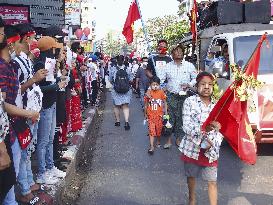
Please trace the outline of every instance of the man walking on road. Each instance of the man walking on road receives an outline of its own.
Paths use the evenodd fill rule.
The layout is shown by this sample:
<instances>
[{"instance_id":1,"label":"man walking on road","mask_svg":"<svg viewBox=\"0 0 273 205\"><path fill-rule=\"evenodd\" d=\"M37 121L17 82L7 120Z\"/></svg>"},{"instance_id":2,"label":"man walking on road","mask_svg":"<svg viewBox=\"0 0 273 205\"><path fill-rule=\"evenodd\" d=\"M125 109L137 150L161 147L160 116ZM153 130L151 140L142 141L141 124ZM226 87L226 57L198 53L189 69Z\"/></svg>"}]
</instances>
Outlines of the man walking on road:
<instances>
[{"instance_id":1,"label":"man walking on road","mask_svg":"<svg viewBox=\"0 0 273 205\"><path fill-rule=\"evenodd\" d=\"M149 78L146 76L145 71L147 67L148 59L147 57L143 57L142 60L142 64L138 69L136 75L136 90L139 90L140 92L140 100L142 108L143 110L144 108L144 96L149 86Z\"/></svg>"},{"instance_id":2,"label":"man walking on road","mask_svg":"<svg viewBox=\"0 0 273 205\"><path fill-rule=\"evenodd\" d=\"M172 61L171 57L170 57L167 55L168 45L166 40L161 40L159 41L158 42L158 50L159 54L155 56L151 56L151 58L149 58L147 67L146 72L146 74L151 80L153 76L158 76L159 74L166 64Z\"/></svg>"},{"instance_id":3,"label":"man walking on road","mask_svg":"<svg viewBox=\"0 0 273 205\"><path fill-rule=\"evenodd\" d=\"M170 116L170 122L173 127L173 132L176 139L176 145L180 145L180 138L184 135L182 127L183 126L182 119L182 110L184 101L187 96L187 90L195 85L196 80L197 72L193 64L184 60L183 58L184 54L184 49L181 45L177 45L171 49L171 53L173 58L173 62L168 63L165 67L164 66L158 74L162 84L166 79L167 81L166 88L167 92L168 112ZM169 149L172 144L171 140L171 136L169 136L167 142L164 146L164 149Z\"/></svg>"}]
</instances>

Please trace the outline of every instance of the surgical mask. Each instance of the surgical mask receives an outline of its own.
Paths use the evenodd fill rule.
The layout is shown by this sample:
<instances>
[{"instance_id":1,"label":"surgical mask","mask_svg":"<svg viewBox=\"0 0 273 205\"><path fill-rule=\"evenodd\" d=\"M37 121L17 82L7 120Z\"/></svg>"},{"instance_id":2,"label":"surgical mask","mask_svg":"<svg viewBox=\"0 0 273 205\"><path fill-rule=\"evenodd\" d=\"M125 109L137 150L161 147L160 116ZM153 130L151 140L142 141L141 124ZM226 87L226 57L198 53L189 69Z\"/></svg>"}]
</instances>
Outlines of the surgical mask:
<instances>
[{"instance_id":1,"label":"surgical mask","mask_svg":"<svg viewBox=\"0 0 273 205\"><path fill-rule=\"evenodd\" d=\"M153 90L158 90L159 88L160 87L156 85L152 85L151 88Z\"/></svg>"},{"instance_id":2,"label":"surgical mask","mask_svg":"<svg viewBox=\"0 0 273 205\"><path fill-rule=\"evenodd\" d=\"M143 62L142 64L142 68L145 69L147 68L148 63L147 62Z\"/></svg>"},{"instance_id":3,"label":"surgical mask","mask_svg":"<svg viewBox=\"0 0 273 205\"><path fill-rule=\"evenodd\" d=\"M15 59L16 57L16 52L14 51L11 53L10 54L11 59Z\"/></svg>"}]
</instances>

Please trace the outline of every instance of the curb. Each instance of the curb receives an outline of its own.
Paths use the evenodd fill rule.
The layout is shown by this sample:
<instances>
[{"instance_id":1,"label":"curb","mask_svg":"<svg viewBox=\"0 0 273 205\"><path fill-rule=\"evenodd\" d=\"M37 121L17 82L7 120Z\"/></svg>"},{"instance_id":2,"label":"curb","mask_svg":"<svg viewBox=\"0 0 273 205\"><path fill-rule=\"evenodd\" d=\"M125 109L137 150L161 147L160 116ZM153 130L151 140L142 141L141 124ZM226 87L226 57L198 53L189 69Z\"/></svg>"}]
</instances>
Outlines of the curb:
<instances>
[{"instance_id":1,"label":"curb","mask_svg":"<svg viewBox=\"0 0 273 205\"><path fill-rule=\"evenodd\" d=\"M82 186L80 182L84 181L84 178L87 172L86 168L89 163L89 158L93 158L90 156L86 156L86 153L94 150L94 146L88 147L90 146L86 146L90 144L95 144L96 139L92 138L92 132L97 129L95 124L99 121L102 114L101 110L103 109L107 90L105 88L100 96L100 106L95 108L87 109L83 114L83 116L87 117L85 121L86 123L84 129L74 135L72 140L74 145L76 144L74 157L73 157L71 162L67 169L66 176L57 188L56 192L54 196L54 204L61 205L67 204L71 204L76 201L80 194Z\"/></svg>"}]
</instances>

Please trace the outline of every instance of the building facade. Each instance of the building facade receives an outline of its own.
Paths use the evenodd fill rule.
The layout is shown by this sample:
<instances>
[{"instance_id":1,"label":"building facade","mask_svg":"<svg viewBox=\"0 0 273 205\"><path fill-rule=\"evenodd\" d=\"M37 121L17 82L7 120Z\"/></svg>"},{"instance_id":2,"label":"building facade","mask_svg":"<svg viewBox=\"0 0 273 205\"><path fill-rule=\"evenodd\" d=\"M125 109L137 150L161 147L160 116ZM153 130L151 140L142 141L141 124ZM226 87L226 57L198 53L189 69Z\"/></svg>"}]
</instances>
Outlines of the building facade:
<instances>
[{"instance_id":1,"label":"building facade","mask_svg":"<svg viewBox=\"0 0 273 205\"><path fill-rule=\"evenodd\" d=\"M88 37L88 39L94 39L95 37L95 26L96 28L95 14L96 8L93 0L82 0L81 3L81 28L83 29L87 27L90 29L91 33Z\"/></svg>"},{"instance_id":2,"label":"building facade","mask_svg":"<svg viewBox=\"0 0 273 205\"><path fill-rule=\"evenodd\" d=\"M1 3L4 3L16 6L17 5L24 5L29 6L30 16L30 20L34 27L39 28L46 28L50 26L51 25L56 25L60 27L64 27L64 17L65 19L64 12L64 0L2 0Z\"/></svg>"}]
</instances>

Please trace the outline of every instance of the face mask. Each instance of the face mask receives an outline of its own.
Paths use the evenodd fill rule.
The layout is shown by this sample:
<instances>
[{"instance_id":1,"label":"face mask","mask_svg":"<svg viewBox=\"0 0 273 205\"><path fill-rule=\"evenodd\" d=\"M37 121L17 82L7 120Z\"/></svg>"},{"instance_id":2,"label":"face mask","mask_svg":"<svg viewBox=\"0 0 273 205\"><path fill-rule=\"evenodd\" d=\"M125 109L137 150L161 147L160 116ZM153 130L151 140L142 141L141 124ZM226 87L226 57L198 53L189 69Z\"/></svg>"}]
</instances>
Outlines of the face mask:
<instances>
[{"instance_id":1,"label":"face mask","mask_svg":"<svg viewBox=\"0 0 273 205\"><path fill-rule=\"evenodd\" d=\"M10 54L11 59L15 59L16 56L16 52L14 51L11 53Z\"/></svg>"},{"instance_id":2,"label":"face mask","mask_svg":"<svg viewBox=\"0 0 273 205\"><path fill-rule=\"evenodd\" d=\"M152 88L150 89L154 90L158 90L159 86L155 85L154 85L150 87Z\"/></svg>"},{"instance_id":3,"label":"face mask","mask_svg":"<svg viewBox=\"0 0 273 205\"><path fill-rule=\"evenodd\" d=\"M160 54L166 54L167 52L167 48L160 48L159 51Z\"/></svg>"}]
</instances>

